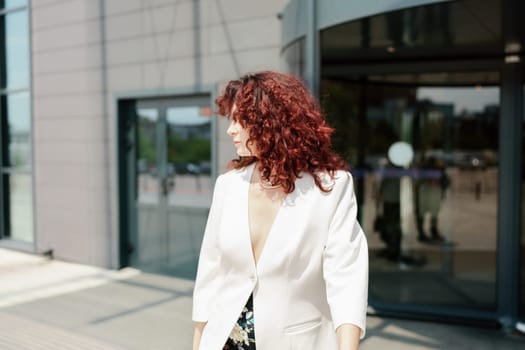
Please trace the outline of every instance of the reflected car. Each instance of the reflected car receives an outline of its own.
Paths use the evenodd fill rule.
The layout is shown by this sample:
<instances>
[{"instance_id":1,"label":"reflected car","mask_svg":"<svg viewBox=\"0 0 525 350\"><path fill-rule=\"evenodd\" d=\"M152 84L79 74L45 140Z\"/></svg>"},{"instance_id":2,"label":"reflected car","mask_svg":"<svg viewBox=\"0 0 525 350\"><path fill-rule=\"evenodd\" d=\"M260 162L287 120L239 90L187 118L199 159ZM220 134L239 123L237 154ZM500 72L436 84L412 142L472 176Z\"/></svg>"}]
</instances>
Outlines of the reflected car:
<instances>
[{"instance_id":1,"label":"reflected car","mask_svg":"<svg viewBox=\"0 0 525 350\"><path fill-rule=\"evenodd\" d=\"M201 161L199 165L200 169L200 173L203 174L210 175L211 173L211 162L209 161Z\"/></svg>"},{"instance_id":2,"label":"reflected car","mask_svg":"<svg viewBox=\"0 0 525 350\"><path fill-rule=\"evenodd\" d=\"M197 164L190 162L186 162L182 163L175 163L174 166L174 170L177 175L189 175L187 174L195 175L200 173L200 168Z\"/></svg>"}]
</instances>

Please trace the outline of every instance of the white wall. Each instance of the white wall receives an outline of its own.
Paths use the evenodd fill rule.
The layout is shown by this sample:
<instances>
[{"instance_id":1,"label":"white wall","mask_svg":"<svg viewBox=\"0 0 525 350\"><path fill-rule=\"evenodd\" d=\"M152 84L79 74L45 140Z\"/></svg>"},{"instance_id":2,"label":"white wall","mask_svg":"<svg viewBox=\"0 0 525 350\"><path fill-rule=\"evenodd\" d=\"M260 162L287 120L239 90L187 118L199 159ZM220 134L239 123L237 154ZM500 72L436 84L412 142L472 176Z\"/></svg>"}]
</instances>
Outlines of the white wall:
<instances>
[{"instance_id":1,"label":"white wall","mask_svg":"<svg viewBox=\"0 0 525 350\"><path fill-rule=\"evenodd\" d=\"M37 251L53 249L56 256L66 260L83 262L96 265L107 265L108 259L105 219L104 192L108 190L105 176L103 122L100 64L101 60L99 41L100 31L98 2L81 0L61 1L39 1L31 2L34 125L36 226Z\"/></svg>"}]
</instances>

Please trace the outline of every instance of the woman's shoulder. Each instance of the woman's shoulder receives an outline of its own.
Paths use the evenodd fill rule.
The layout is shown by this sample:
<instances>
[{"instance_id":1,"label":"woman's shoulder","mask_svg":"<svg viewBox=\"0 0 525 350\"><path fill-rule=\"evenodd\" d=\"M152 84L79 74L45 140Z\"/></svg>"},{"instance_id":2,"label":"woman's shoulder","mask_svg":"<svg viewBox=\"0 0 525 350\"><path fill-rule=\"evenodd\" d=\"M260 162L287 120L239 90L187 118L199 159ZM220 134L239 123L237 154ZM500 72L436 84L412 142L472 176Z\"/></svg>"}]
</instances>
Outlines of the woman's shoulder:
<instances>
[{"instance_id":1,"label":"woman's shoulder","mask_svg":"<svg viewBox=\"0 0 525 350\"><path fill-rule=\"evenodd\" d=\"M296 189L304 195L312 195L318 198L332 199L337 198L353 188L352 176L348 171L342 170L337 170L331 173L328 171L318 171L313 174L303 172L296 182ZM315 180L316 175L320 181L318 182L324 190L319 187Z\"/></svg>"},{"instance_id":2,"label":"woman's shoulder","mask_svg":"<svg viewBox=\"0 0 525 350\"><path fill-rule=\"evenodd\" d=\"M239 176L246 173L249 167L253 165L249 165L247 166L246 166L238 168L233 168L228 170L219 176L219 177L228 178L238 177Z\"/></svg>"},{"instance_id":3,"label":"woman's shoulder","mask_svg":"<svg viewBox=\"0 0 525 350\"><path fill-rule=\"evenodd\" d=\"M336 170L332 173L325 171L319 171L317 174L324 188L329 189L334 189L347 186L352 183L352 176L350 172L345 170L339 169L341 170Z\"/></svg>"},{"instance_id":4,"label":"woman's shoulder","mask_svg":"<svg viewBox=\"0 0 525 350\"><path fill-rule=\"evenodd\" d=\"M241 178L239 175L240 174L239 169L233 169L221 174L217 176L213 187L214 197L223 198L235 188L236 188Z\"/></svg>"},{"instance_id":5,"label":"woman's shoulder","mask_svg":"<svg viewBox=\"0 0 525 350\"><path fill-rule=\"evenodd\" d=\"M218 185L222 185L233 182L237 181L242 180L244 174L246 174L247 168L248 167L243 167L241 168L235 169L231 169L219 175L216 180L216 186Z\"/></svg>"},{"instance_id":6,"label":"woman's shoulder","mask_svg":"<svg viewBox=\"0 0 525 350\"><path fill-rule=\"evenodd\" d=\"M352 176L350 172L346 170L341 169L334 171L334 177L336 180L337 181L341 182L341 181L345 182L352 181Z\"/></svg>"}]
</instances>

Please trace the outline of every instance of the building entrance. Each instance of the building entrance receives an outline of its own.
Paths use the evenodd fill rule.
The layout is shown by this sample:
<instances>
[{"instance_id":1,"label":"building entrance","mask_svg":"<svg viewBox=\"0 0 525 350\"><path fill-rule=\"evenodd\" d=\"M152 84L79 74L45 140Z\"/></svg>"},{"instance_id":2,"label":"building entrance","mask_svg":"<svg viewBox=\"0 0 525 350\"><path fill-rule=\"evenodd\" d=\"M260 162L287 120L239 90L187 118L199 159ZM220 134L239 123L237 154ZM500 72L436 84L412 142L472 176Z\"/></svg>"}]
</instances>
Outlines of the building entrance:
<instances>
[{"instance_id":1,"label":"building entrance","mask_svg":"<svg viewBox=\"0 0 525 350\"><path fill-rule=\"evenodd\" d=\"M328 115L336 129L334 145L352 163L361 211L361 221L369 234L368 238L371 251L370 301L377 306L400 304L418 307L439 305L441 310L463 308L489 313L496 309L497 213L498 178L499 73L490 71L476 72L448 72L410 73L357 75L354 80L324 79L322 88L327 97L325 104Z\"/></svg>"},{"instance_id":2,"label":"building entrance","mask_svg":"<svg viewBox=\"0 0 525 350\"><path fill-rule=\"evenodd\" d=\"M123 107L124 111L121 116L125 131L121 138L121 150L125 155L122 159L125 176L123 190L127 209L124 216L126 217L122 235L123 263L150 272L166 274L192 279L195 275L199 250L211 201L212 192L211 155L211 112L209 96L193 96L168 99L153 99L135 101Z\"/></svg>"},{"instance_id":3,"label":"building entrance","mask_svg":"<svg viewBox=\"0 0 525 350\"><path fill-rule=\"evenodd\" d=\"M524 2L516 0L411 1L397 4L387 1L378 1L369 6L353 0L346 1L306 2L291 0L283 15L283 55L290 70L303 75L318 94L330 124L335 127L333 145L348 161L355 179L360 218L371 247L369 302L377 314L499 325L506 330L514 329L520 312L522 321L525 313L524 270L518 262L524 257L523 210L523 151L523 78L525 35L519 14L523 12ZM298 18L309 17L305 25Z\"/></svg>"}]
</instances>

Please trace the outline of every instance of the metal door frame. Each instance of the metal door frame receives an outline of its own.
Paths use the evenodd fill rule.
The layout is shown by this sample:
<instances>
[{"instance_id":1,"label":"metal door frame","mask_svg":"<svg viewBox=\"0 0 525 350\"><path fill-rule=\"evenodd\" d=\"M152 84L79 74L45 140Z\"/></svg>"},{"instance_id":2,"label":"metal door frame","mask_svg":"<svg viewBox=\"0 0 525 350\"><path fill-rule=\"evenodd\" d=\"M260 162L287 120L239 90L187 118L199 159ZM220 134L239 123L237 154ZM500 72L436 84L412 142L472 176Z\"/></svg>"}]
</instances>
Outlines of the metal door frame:
<instances>
[{"instance_id":1,"label":"metal door frame","mask_svg":"<svg viewBox=\"0 0 525 350\"><path fill-rule=\"evenodd\" d=\"M213 107L216 96L217 86L211 85L200 89L184 88L162 91L141 91L116 94L114 100L116 119L116 152L118 160L118 166L116 180L116 188L118 188L118 199L117 203L118 211L118 253L119 259L118 264L119 268L131 265L130 243L137 240L137 216L134 208L134 185L133 178L136 174L132 162L129 161L130 151L135 149L134 131L136 126L134 119L136 109L139 104L155 103L165 106L171 101L191 101L196 99L209 100L209 105ZM217 119L212 114L211 121L211 176L213 183L217 176ZM160 107L159 112L159 118L165 120L165 115Z\"/></svg>"}]
</instances>

